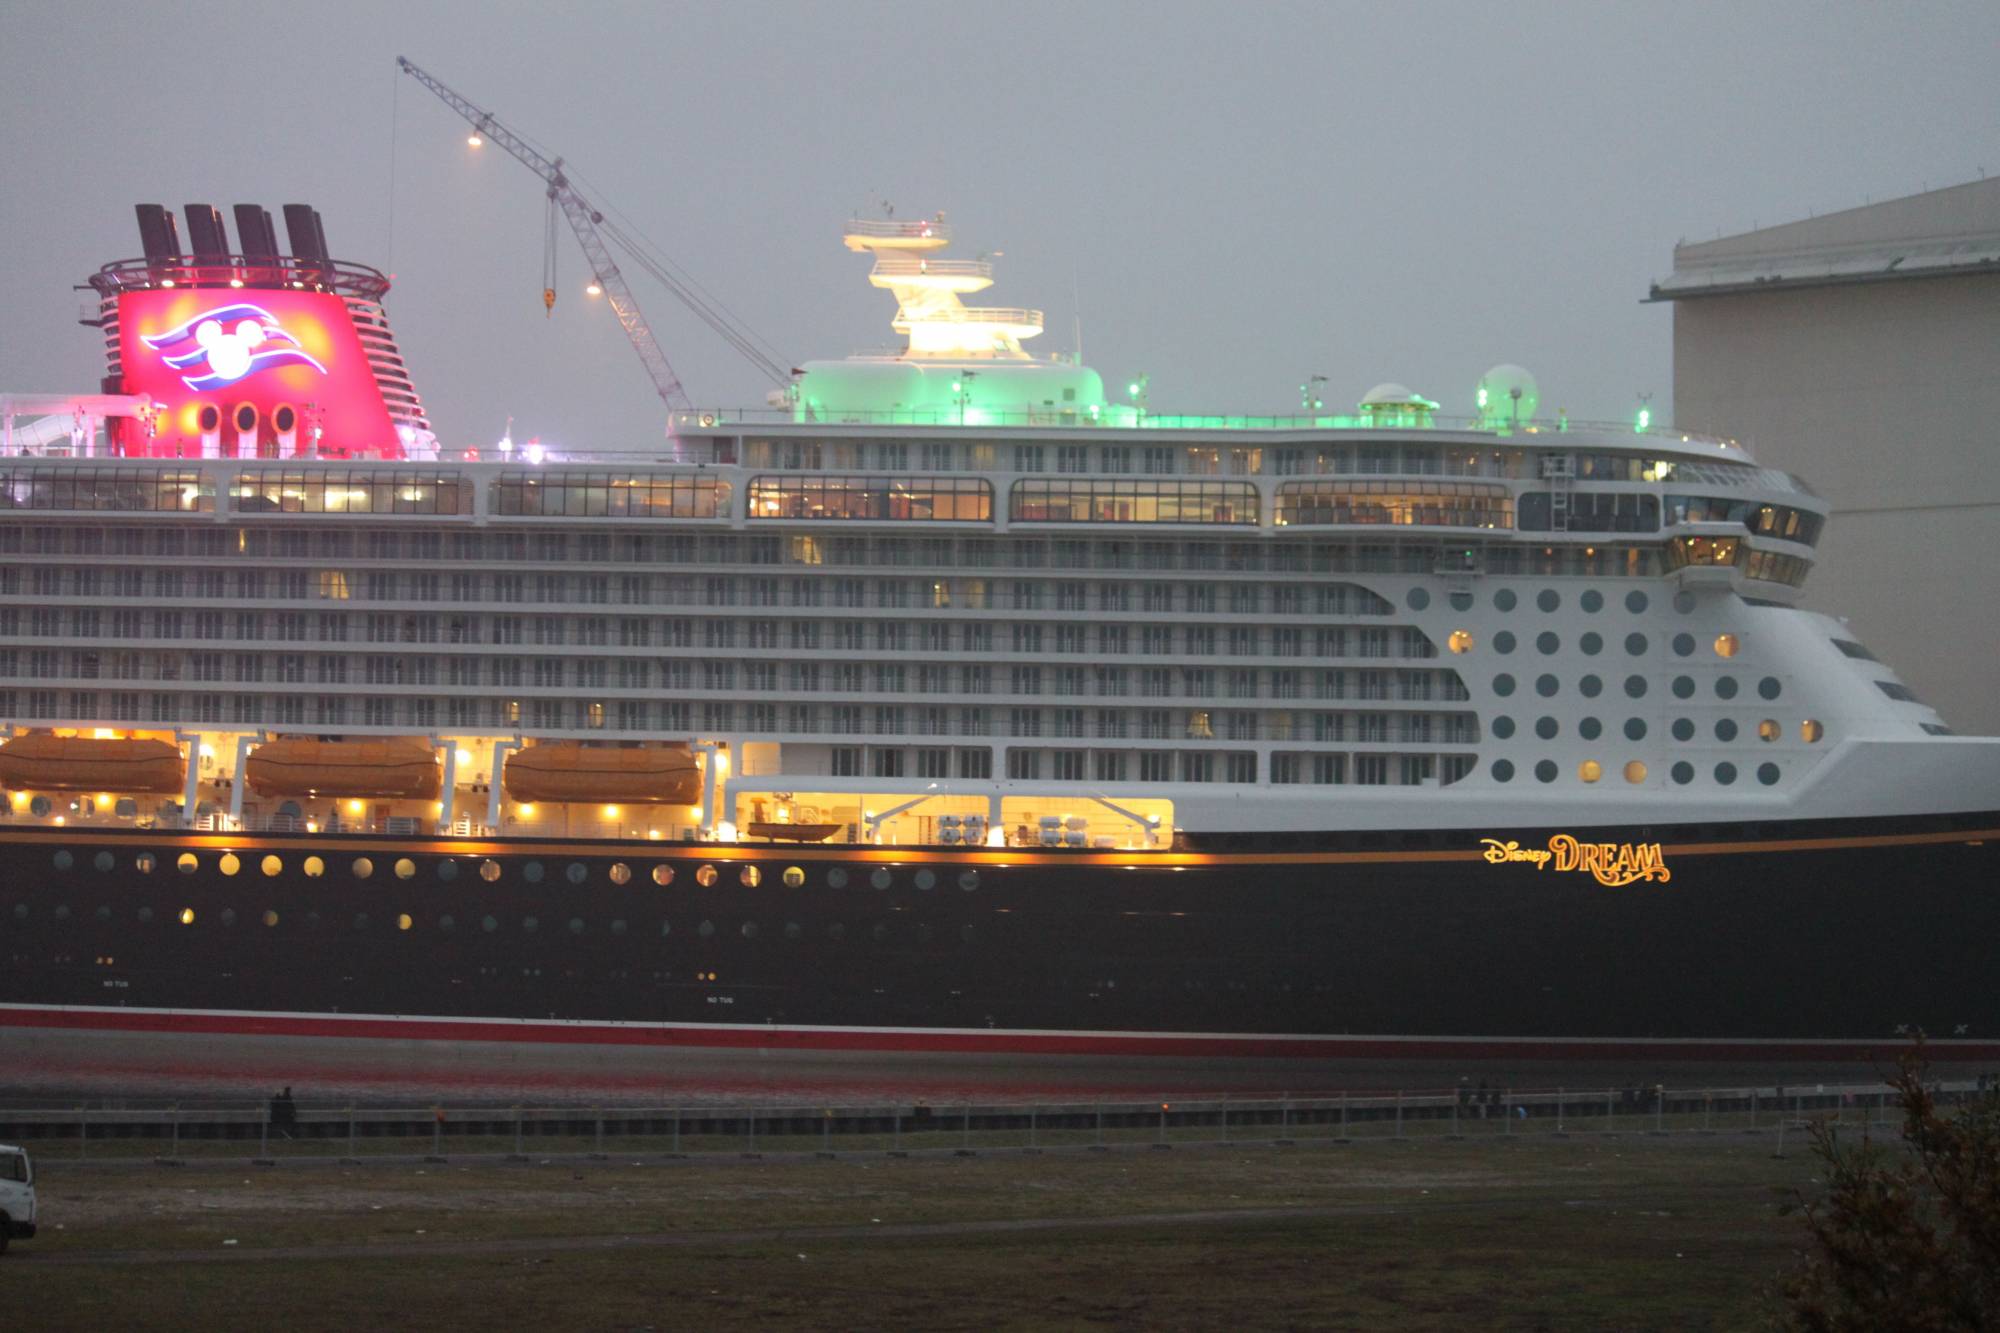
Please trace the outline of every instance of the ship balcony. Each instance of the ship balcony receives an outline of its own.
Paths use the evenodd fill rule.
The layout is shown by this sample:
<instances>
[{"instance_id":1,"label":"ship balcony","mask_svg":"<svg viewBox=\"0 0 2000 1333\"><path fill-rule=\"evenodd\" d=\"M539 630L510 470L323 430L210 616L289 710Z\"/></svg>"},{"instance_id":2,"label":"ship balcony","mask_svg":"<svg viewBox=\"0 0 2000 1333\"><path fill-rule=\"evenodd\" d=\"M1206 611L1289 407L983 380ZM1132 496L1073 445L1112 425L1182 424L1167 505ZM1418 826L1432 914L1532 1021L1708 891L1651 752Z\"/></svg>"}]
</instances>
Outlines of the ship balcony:
<instances>
[{"instance_id":1,"label":"ship balcony","mask_svg":"<svg viewBox=\"0 0 2000 1333\"><path fill-rule=\"evenodd\" d=\"M879 288L910 288L961 293L980 291L992 286L992 264L984 260L934 260L899 256L878 258L870 274L870 283Z\"/></svg>"},{"instance_id":2,"label":"ship balcony","mask_svg":"<svg viewBox=\"0 0 2000 1333\"><path fill-rule=\"evenodd\" d=\"M843 241L849 249L857 251L887 249L937 249L949 244L952 234L949 225L939 219L924 219L909 221L874 219L851 219L844 228Z\"/></svg>"},{"instance_id":3,"label":"ship balcony","mask_svg":"<svg viewBox=\"0 0 2000 1333\"><path fill-rule=\"evenodd\" d=\"M899 313L891 325L897 332L907 334L924 328L951 327L963 331L964 337L979 331L1018 338L1038 335L1044 330L1044 315L1041 310L1018 308L989 308L967 307L954 310L927 312L914 318Z\"/></svg>"}]
</instances>

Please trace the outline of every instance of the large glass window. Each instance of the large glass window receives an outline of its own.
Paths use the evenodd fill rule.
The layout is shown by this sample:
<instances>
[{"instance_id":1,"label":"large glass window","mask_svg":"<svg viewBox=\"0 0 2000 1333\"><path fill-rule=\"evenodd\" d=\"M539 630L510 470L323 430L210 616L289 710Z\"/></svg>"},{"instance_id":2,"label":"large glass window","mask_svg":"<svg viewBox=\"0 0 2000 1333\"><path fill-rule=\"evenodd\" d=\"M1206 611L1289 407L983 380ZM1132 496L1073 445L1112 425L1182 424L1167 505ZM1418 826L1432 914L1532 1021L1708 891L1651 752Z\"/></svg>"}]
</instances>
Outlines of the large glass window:
<instances>
[{"instance_id":1,"label":"large glass window","mask_svg":"<svg viewBox=\"0 0 2000 1333\"><path fill-rule=\"evenodd\" d=\"M1300 481L1280 483L1276 521L1282 525L1315 524L1381 524L1509 529L1514 523L1512 503L1505 486L1459 482Z\"/></svg>"},{"instance_id":2,"label":"large glass window","mask_svg":"<svg viewBox=\"0 0 2000 1333\"><path fill-rule=\"evenodd\" d=\"M502 472L492 483L490 498L492 513L497 516L710 519L726 516L731 496L730 482L716 477L678 474L635 476L601 472L540 470L524 472Z\"/></svg>"},{"instance_id":3,"label":"large glass window","mask_svg":"<svg viewBox=\"0 0 2000 1333\"><path fill-rule=\"evenodd\" d=\"M1255 489L1250 483L1215 481L1167 481L1142 478L1083 479L1024 479L1013 484L1010 509L1012 521L1039 522L1167 523L1257 525L1259 508Z\"/></svg>"},{"instance_id":4,"label":"large glass window","mask_svg":"<svg viewBox=\"0 0 2000 1333\"><path fill-rule=\"evenodd\" d=\"M327 469L252 469L239 472L230 486L232 511L245 514L274 512L345 514L471 514L472 488L459 473L417 469Z\"/></svg>"},{"instance_id":5,"label":"large glass window","mask_svg":"<svg viewBox=\"0 0 2000 1333\"><path fill-rule=\"evenodd\" d=\"M1668 524L1703 522L1740 522L1749 532L1815 546L1825 523L1822 515L1793 507L1768 504L1744 498L1694 495L1668 495L1666 499L1666 520Z\"/></svg>"},{"instance_id":6,"label":"large glass window","mask_svg":"<svg viewBox=\"0 0 2000 1333\"><path fill-rule=\"evenodd\" d=\"M101 467L60 467L41 465L0 469L0 509L154 512L213 512L214 491L212 482L198 470L149 466Z\"/></svg>"},{"instance_id":7,"label":"large glass window","mask_svg":"<svg viewBox=\"0 0 2000 1333\"><path fill-rule=\"evenodd\" d=\"M754 520L779 519L990 522L992 515L992 485L982 479L950 477L826 476L779 477L759 476L750 482L748 517Z\"/></svg>"}]
</instances>

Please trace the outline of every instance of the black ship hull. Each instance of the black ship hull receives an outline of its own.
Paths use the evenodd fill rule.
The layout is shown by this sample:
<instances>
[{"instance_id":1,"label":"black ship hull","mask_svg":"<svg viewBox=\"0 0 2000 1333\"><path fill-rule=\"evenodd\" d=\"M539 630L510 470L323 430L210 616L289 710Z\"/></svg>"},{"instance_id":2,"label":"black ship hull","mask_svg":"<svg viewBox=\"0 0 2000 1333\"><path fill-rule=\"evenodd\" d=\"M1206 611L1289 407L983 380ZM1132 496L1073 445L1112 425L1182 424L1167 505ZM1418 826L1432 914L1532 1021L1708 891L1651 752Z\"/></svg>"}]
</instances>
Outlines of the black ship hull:
<instances>
[{"instance_id":1,"label":"black ship hull","mask_svg":"<svg viewBox=\"0 0 2000 1333\"><path fill-rule=\"evenodd\" d=\"M2000 814L1751 826L1227 836L1171 852L511 841L46 829L0 831L0 1024L20 1027L823 1050L1206 1056L1786 1059L1888 1059L1922 1031L1935 1058L2000 1058L2000 993L1990 969L2000 916Z\"/></svg>"}]
</instances>

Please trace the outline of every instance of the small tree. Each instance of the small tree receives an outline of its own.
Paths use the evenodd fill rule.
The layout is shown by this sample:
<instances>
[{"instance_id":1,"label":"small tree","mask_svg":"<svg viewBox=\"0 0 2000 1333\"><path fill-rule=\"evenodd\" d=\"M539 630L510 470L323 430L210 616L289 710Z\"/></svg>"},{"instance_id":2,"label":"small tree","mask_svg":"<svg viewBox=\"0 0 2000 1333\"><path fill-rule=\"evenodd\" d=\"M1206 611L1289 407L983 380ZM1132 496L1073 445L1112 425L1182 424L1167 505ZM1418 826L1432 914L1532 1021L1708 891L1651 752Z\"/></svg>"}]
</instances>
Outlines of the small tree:
<instances>
[{"instance_id":1,"label":"small tree","mask_svg":"<svg viewBox=\"0 0 2000 1333\"><path fill-rule=\"evenodd\" d=\"M1812 1243L1799 1269L1785 1281L1783 1327L1820 1333L1875 1333L1887 1330L2000 1330L2000 1088L1945 1116L1922 1081L1924 1065L1921 1041L1889 1080L1904 1115L1900 1145L1886 1146L1872 1141L1865 1127L1857 1144L1843 1142L1837 1127L1820 1121L1811 1128L1812 1151L1824 1165L1827 1181L1820 1197L1789 1206L1801 1208Z\"/></svg>"}]
</instances>

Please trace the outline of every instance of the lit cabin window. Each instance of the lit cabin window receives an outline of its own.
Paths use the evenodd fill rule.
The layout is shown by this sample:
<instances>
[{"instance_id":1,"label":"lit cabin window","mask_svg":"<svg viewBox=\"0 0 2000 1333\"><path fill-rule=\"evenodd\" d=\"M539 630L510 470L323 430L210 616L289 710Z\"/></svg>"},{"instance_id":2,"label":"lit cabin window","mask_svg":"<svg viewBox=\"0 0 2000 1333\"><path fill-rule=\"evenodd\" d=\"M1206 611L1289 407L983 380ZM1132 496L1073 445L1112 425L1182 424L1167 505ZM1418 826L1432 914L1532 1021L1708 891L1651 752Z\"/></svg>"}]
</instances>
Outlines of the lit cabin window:
<instances>
[{"instance_id":1,"label":"lit cabin window","mask_svg":"<svg viewBox=\"0 0 2000 1333\"><path fill-rule=\"evenodd\" d=\"M1599 781L1602 775L1602 769L1600 763L1595 760L1585 760L1580 764L1578 772L1579 779L1585 783L1595 783Z\"/></svg>"},{"instance_id":2,"label":"lit cabin window","mask_svg":"<svg viewBox=\"0 0 2000 1333\"><path fill-rule=\"evenodd\" d=\"M1813 719L1807 719L1801 722L1801 738L1805 743L1810 744L1818 743L1824 737L1824 727L1820 721Z\"/></svg>"},{"instance_id":3,"label":"lit cabin window","mask_svg":"<svg viewBox=\"0 0 2000 1333\"><path fill-rule=\"evenodd\" d=\"M1736 656L1740 646L1739 641L1735 635L1729 633L1725 633L1718 636L1714 642L1714 651L1720 657L1727 659Z\"/></svg>"},{"instance_id":4,"label":"lit cabin window","mask_svg":"<svg viewBox=\"0 0 2000 1333\"><path fill-rule=\"evenodd\" d=\"M1455 654L1463 654L1471 651L1475 644L1473 636L1467 631L1461 629L1452 631L1447 640L1448 649Z\"/></svg>"},{"instance_id":5,"label":"lit cabin window","mask_svg":"<svg viewBox=\"0 0 2000 1333\"><path fill-rule=\"evenodd\" d=\"M1758 723L1758 735L1761 740L1768 743L1777 741L1780 737L1782 729L1777 721L1770 719L1764 719Z\"/></svg>"},{"instance_id":6,"label":"lit cabin window","mask_svg":"<svg viewBox=\"0 0 2000 1333\"><path fill-rule=\"evenodd\" d=\"M1625 765L1623 770L1625 779L1628 783L1636 785L1644 783L1648 774L1647 765L1641 760L1632 760Z\"/></svg>"}]
</instances>

